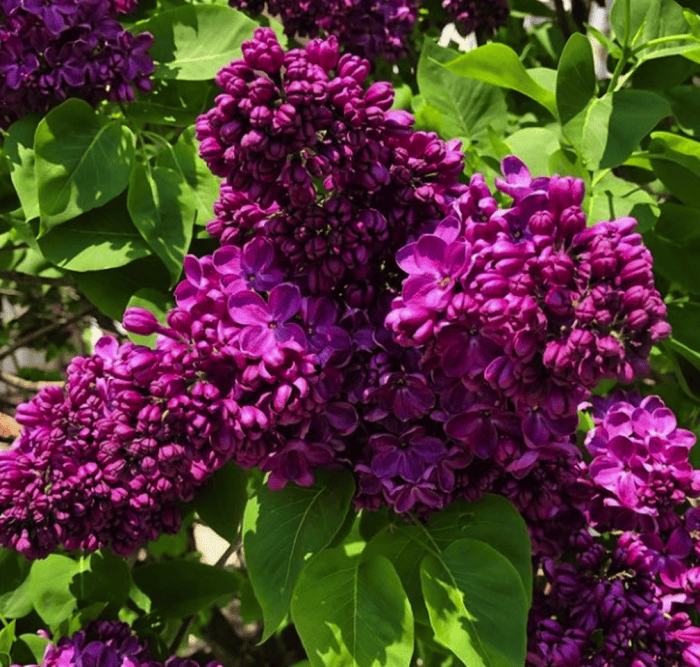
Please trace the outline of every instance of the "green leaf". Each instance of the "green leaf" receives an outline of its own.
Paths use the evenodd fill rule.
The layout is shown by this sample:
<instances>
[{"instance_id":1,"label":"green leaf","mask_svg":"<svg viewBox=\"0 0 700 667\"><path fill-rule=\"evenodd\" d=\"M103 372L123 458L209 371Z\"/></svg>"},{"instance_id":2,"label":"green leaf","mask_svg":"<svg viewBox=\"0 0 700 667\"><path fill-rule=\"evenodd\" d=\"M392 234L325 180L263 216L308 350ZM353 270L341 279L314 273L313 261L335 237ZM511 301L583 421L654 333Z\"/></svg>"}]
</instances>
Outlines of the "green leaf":
<instances>
[{"instance_id":1,"label":"green leaf","mask_svg":"<svg viewBox=\"0 0 700 667\"><path fill-rule=\"evenodd\" d=\"M34 634L23 634L18 637L18 640L24 643L35 659L37 665L42 664L44 655L47 647L52 642L48 639Z\"/></svg>"},{"instance_id":2,"label":"green leaf","mask_svg":"<svg viewBox=\"0 0 700 667\"><path fill-rule=\"evenodd\" d=\"M137 260L124 267L113 269L80 273L76 272L70 274L72 278L77 284L80 290L95 306L112 319L120 321L131 297L146 286L161 291L167 291L169 286L169 277L161 260L153 255L145 258Z\"/></svg>"},{"instance_id":3,"label":"green leaf","mask_svg":"<svg viewBox=\"0 0 700 667\"><path fill-rule=\"evenodd\" d=\"M79 571L80 567L79 563L65 556L55 554L51 554L46 559L37 561L32 564L29 577L29 588L30 598L37 613L48 625L55 627L68 618L77 609L77 601L70 591L70 585L74 575Z\"/></svg>"},{"instance_id":4,"label":"green leaf","mask_svg":"<svg viewBox=\"0 0 700 667\"><path fill-rule=\"evenodd\" d=\"M183 131L175 145L160 155L158 161L161 166L168 167L180 173L190 187L197 205L197 224L205 225L214 218L213 205L219 196L221 180L212 174L205 163L199 156L194 127L192 126Z\"/></svg>"},{"instance_id":5,"label":"green leaf","mask_svg":"<svg viewBox=\"0 0 700 667\"><path fill-rule=\"evenodd\" d=\"M549 18L555 18L556 16L555 12L545 4L539 0L510 0L509 4L512 12L517 12L525 16L537 16Z\"/></svg>"},{"instance_id":6,"label":"green leaf","mask_svg":"<svg viewBox=\"0 0 700 667\"><path fill-rule=\"evenodd\" d=\"M501 496L487 494L477 502L456 501L447 509L434 515L428 523L428 528L433 540L441 550L446 550L457 538L468 538L481 540L495 549L511 563L520 576L522 587L529 605L532 597L532 568L530 540L526 523L510 501Z\"/></svg>"},{"instance_id":7,"label":"green leaf","mask_svg":"<svg viewBox=\"0 0 700 667\"><path fill-rule=\"evenodd\" d=\"M41 251L46 258L61 268L81 272L102 270L120 267L151 254L151 250L133 224L126 206L125 194L97 209L93 209L52 229L49 233L40 238L38 242Z\"/></svg>"},{"instance_id":8,"label":"green leaf","mask_svg":"<svg viewBox=\"0 0 700 667\"><path fill-rule=\"evenodd\" d=\"M428 555L423 559L420 569L421 582L432 626L438 642L453 651L460 660L470 667L520 667L525 661L527 640L526 633L528 607L517 571L507 559L486 543L473 539L460 539L450 545L440 556Z\"/></svg>"},{"instance_id":9,"label":"green leaf","mask_svg":"<svg viewBox=\"0 0 700 667\"><path fill-rule=\"evenodd\" d=\"M35 170L41 219L40 236L44 234L57 225L94 208L102 206L117 196L126 188L135 151L135 139L133 134L126 126L98 115L86 102L76 99L69 99L50 112L39 124L36 130L34 145L36 156Z\"/></svg>"},{"instance_id":10,"label":"green leaf","mask_svg":"<svg viewBox=\"0 0 700 667\"><path fill-rule=\"evenodd\" d=\"M507 111L504 95L497 87L472 79L467 79L447 70L439 64L453 60L457 53L453 50L440 47L429 39L425 39L417 69L417 80L420 91L426 102L439 110L442 116L442 130L444 138L465 137L472 137L484 131L490 126L496 130L503 131L506 125Z\"/></svg>"},{"instance_id":11,"label":"green leaf","mask_svg":"<svg viewBox=\"0 0 700 667\"><path fill-rule=\"evenodd\" d=\"M40 120L39 116L33 114L24 117L12 125L5 134L4 146L11 165L11 172L10 176L20 201L26 220L36 218L40 216L37 186L35 174L34 136Z\"/></svg>"},{"instance_id":12,"label":"green leaf","mask_svg":"<svg viewBox=\"0 0 700 667\"><path fill-rule=\"evenodd\" d=\"M556 99L560 122L565 125L585 108L596 94L597 82L595 73L593 51L589 39L580 33L574 33L566 43L557 69L556 90Z\"/></svg>"},{"instance_id":13,"label":"green leaf","mask_svg":"<svg viewBox=\"0 0 700 667\"><path fill-rule=\"evenodd\" d=\"M265 486L246 505L243 522L243 541L247 567L255 593L263 611L265 626L262 641L266 640L275 632L287 613L294 586L306 560L312 555L328 546L344 522L354 491L353 477L346 471L331 472L319 470L314 486L306 488L291 484L279 491L274 491Z\"/></svg>"},{"instance_id":14,"label":"green leaf","mask_svg":"<svg viewBox=\"0 0 700 667\"><path fill-rule=\"evenodd\" d=\"M127 308L142 308L149 311L155 315L161 324L165 324L167 313L174 307L175 303L171 294L150 288L144 288L135 293L129 300ZM157 339L157 333L150 336L142 336L131 332L127 332L131 340L138 344L145 345L152 347Z\"/></svg>"},{"instance_id":15,"label":"green leaf","mask_svg":"<svg viewBox=\"0 0 700 667\"><path fill-rule=\"evenodd\" d=\"M650 91L634 90L621 90L593 100L584 110L567 123L565 131L580 150L589 169L593 171L619 165L627 159L645 136L655 127L657 123L670 114L669 104L664 98Z\"/></svg>"},{"instance_id":16,"label":"green leaf","mask_svg":"<svg viewBox=\"0 0 700 667\"><path fill-rule=\"evenodd\" d=\"M135 162L130 179L127 206L133 222L143 237L165 265L171 277L171 286L176 283L182 270L183 261L191 240L193 226L197 217L197 203L183 176L173 170L158 166L151 168Z\"/></svg>"},{"instance_id":17,"label":"green leaf","mask_svg":"<svg viewBox=\"0 0 700 667\"><path fill-rule=\"evenodd\" d=\"M242 13L225 6L197 4L184 6L157 13L154 17L134 26L134 32L150 32L154 37L154 43L149 53L158 64L155 76L164 79L200 80L213 79L219 69L241 55L240 46L243 41L251 38L257 24Z\"/></svg>"},{"instance_id":18,"label":"green leaf","mask_svg":"<svg viewBox=\"0 0 700 667\"><path fill-rule=\"evenodd\" d=\"M292 617L311 664L315 667L409 667L414 647L412 610L398 576L388 560L380 556L365 560L360 556L348 557L341 547L323 552L315 557L303 571L295 589L291 605Z\"/></svg>"},{"instance_id":19,"label":"green leaf","mask_svg":"<svg viewBox=\"0 0 700 667\"><path fill-rule=\"evenodd\" d=\"M132 584L130 571L125 561L107 551L103 552L98 551L90 556L88 563L88 569L77 573L74 577L70 589L71 593L77 598L84 601L113 603L121 606L128 598Z\"/></svg>"},{"instance_id":20,"label":"green leaf","mask_svg":"<svg viewBox=\"0 0 700 667\"><path fill-rule=\"evenodd\" d=\"M660 209L655 199L638 184L629 182L608 173L590 190L590 197L587 207L589 225L601 221L613 220L621 217L628 216L635 218L639 223L637 230L641 234L654 227Z\"/></svg>"},{"instance_id":21,"label":"green leaf","mask_svg":"<svg viewBox=\"0 0 700 667\"><path fill-rule=\"evenodd\" d=\"M433 516L426 525L411 525L402 520L383 529L367 545L364 555L383 555L391 561L399 575L410 601L417 621L423 623L429 622L423 599L419 571L421 560L428 554L447 549L454 540L469 537L487 542L509 560L520 576L522 590L529 604L532 594L532 574L530 542L526 526L522 518L509 501L501 496L488 495L475 504L459 500L442 512Z\"/></svg>"},{"instance_id":22,"label":"green leaf","mask_svg":"<svg viewBox=\"0 0 700 667\"><path fill-rule=\"evenodd\" d=\"M665 93L670 102L672 111L680 127L684 132L692 135L698 137L700 136L700 88L689 85L680 85L672 88Z\"/></svg>"},{"instance_id":23,"label":"green leaf","mask_svg":"<svg viewBox=\"0 0 700 667\"><path fill-rule=\"evenodd\" d=\"M512 153L516 155L525 162L531 173L535 175L547 173L550 157L560 148L559 137L549 129L540 127L532 127L519 130L507 137L505 141L509 146Z\"/></svg>"},{"instance_id":24,"label":"green leaf","mask_svg":"<svg viewBox=\"0 0 700 667\"><path fill-rule=\"evenodd\" d=\"M209 480L204 488L196 494L193 504L202 521L220 535L231 543L235 543L238 537L238 532L247 500L246 475L245 471L235 464L230 462L215 473Z\"/></svg>"},{"instance_id":25,"label":"green leaf","mask_svg":"<svg viewBox=\"0 0 700 667\"><path fill-rule=\"evenodd\" d=\"M15 640L15 631L16 621L14 620L0 630L0 653L10 654L12 645Z\"/></svg>"},{"instance_id":26,"label":"green leaf","mask_svg":"<svg viewBox=\"0 0 700 667\"><path fill-rule=\"evenodd\" d=\"M135 583L151 600L153 610L165 618L180 618L194 614L210 606L220 598L233 595L239 587L240 577L236 573L211 566L193 560L171 560L134 568L132 575Z\"/></svg>"},{"instance_id":27,"label":"green leaf","mask_svg":"<svg viewBox=\"0 0 700 667\"><path fill-rule=\"evenodd\" d=\"M700 369L700 304L693 302L688 302L681 304L668 304L667 309L667 319L672 328L672 337L670 341L671 347L683 356L696 367Z\"/></svg>"},{"instance_id":28,"label":"green leaf","mask_svg":"<svg viewBox=\"0 0 700 667\"><path fill-rule=\"evenodd\" d=\"M685 204L700 208L700 142L667 132L653 132L648 150L652 155L651 162L654 172L668 189Z\"/></svg>"},{"instance_id":29,"label":"green leaf","mask_svg":"<svg viewBox=\"0 0 700 667\"><path fill-rule=\"evenodd\" d=\"M449 71L464 77L477 79L495 85L515 90L531 98L546 108L554 117L558 116L555 96L549 91L537 83L528 73L514 50L504 44L496 43L490 43L461 55L454 60L442 65Z\"/></svg>"}]
</instances>

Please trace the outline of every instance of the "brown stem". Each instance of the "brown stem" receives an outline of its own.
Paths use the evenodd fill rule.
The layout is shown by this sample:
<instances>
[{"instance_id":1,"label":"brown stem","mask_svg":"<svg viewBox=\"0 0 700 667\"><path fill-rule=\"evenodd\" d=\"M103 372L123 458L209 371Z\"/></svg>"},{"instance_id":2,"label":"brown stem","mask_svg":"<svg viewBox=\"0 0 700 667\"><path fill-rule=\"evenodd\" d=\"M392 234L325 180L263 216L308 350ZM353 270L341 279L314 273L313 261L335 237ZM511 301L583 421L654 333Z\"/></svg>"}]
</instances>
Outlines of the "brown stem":
<instances>
[{"instance_id":1,"label":"brown stem","mask_svg":"<svg viewBox=\"0 0 700 667\"><path fill-rule=\"evenodd\" d=\"M93 311L93 307L91 306L68 318L63 318L43 327L20 338L11 346L0 352L0 361L11 355L17 350L27 346L29 344L47 334L74 323L78 321Z\"/></svg>"},{"instance_id":2,"label":"brown stem","mask_svg":"<svg viewBox=\"0 0 700 667\"><path fill-rule=\"evenodd\" d=\"M64 286L70 286L74 284L69 278L56 278L39 276L12 271L0 270L0 280L5 280L18 283L37 284L55 285Z\"/></svg>"}]
</instances>

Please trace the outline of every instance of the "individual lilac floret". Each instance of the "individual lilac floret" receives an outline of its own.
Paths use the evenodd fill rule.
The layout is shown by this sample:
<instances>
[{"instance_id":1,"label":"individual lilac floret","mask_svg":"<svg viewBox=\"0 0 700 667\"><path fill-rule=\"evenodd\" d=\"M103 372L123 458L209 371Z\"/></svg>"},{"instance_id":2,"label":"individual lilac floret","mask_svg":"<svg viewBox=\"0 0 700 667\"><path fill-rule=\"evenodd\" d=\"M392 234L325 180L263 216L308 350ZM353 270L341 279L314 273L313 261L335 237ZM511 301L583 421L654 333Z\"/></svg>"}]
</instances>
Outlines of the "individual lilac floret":
<instances>
[{"instance_id":1,"label":"individual lilac floret","mask_svg":"<svg viewBox=\"0 0 700 667\"><path fill-rule=\"evenodd\" d=\"M134 35L123 28L112 16L113 11L118 11L109 0L61 0L56 2L0 0L0 126L5 127L28 113L43 113L70 97L78 97L94 105L101 101L130 102L135 99L135 88L145 93L152 89L150 78L155 65L147 52L154 40L149 33ZM125 8L126 4L119 2L118 7Z\"/></svg>"},{"instance_id":2,"label":"individual lilac floret","mask_svg":"<svg viewBox=\"0 0 700 667\"><path fill-rule=\"evenodd\" d=\"M126 623L115 621L93 621L84 628L70 636L65 636L48 645L42 660L37 667L198 667L197 663L191 660L173 656L161 663L154 660L145 642L139 639ZM219 663L210 662L205 667L220 667ZM49 633L40 631L40 636L45 636Z\"/></svg>"},{"instance_id":3,"label":"individual lilac floret","mask_svg":"<svg viewBox=\"0 0 700 667\"><path fill-rule=\"evenodd\" d=\"M139 0L110 0L111 4L112 10L115 14L121 15L125 15L134 13L138 7Z\"/></svg>"},{"instance_id":4,"label":"individual lilac floret","mask_svg":"<svg viewBox=\"0 0 700 667\"><path fill-rule=\"evenodd\" d=\"M586 447L593 458L588 468L588 474L598 492L589 509L591 518L599 528L605 529L609 526L624 529L640 528L649 531L675 526L679 522L675 509L688 500L700 496L700 471L693 470L689 460L689 451L697 440L691 432L677 427L675 416L657 396L649 396L637 404L621 401L612 404L605 415L587 435Z\"/></svg>"},{"instance_id":5,"label":"individual lilac floret","mask_svg":"<svg viewBox=\"0 0 700 667\"><path fill-rule=\"evenodd\" d=\"M489 35L505 24L511 11L506 0L443 0L442 5L461 30L467 34L474 32Z\"/></svg>"},{"instance_id":6,"label":"individual lilac floret","mask_svg":"<svg viewBox=\"0 0 700 667\"><path fill-rule=\"evenodd\" d=\"M284 52L270 29L260 29L242 46L243 57L220 70L215 81L222 90L215 107L199 118L196 125L201 155L215 174L226 178L208 231L224 243L240 245L254 236L269 239L282 262L292 269L294 280L314 294L329 294L339 288L352 288L359 306L367 288L382 280L376 273L411 236L446 216L449 205L465 188L458 180L463 164L459 141L443 142L435 134L413 131L414 119L404 111L391 110L395 91L386 81L363 86L370 70L369 62L351 54L339 55L337 38L311 41L305 48Z\"/></svg>"},{"instance_id":7,"label":"individual lilac floret","mask_svg":"<svg viewBox=\"0 0 700 667\"><path fill-rule=\"evenodd\" d=\"M186 364L171 351L153 350L130 343L119 346L114 338L104 337L97 345L95 355L75 358L68 369L65 387L47 387L30 402L18 407L16 417L24 430L13 447L0 453L0 544L31 558L44 557L59 546L90 551L109 546L114 552L124 556L164 532L173 533L180 527L176 502L190 500L203 481L228 459L210 443L221 429L226 409L216 386L201 377L195 364Z\"/></svg>"}]
</instances>

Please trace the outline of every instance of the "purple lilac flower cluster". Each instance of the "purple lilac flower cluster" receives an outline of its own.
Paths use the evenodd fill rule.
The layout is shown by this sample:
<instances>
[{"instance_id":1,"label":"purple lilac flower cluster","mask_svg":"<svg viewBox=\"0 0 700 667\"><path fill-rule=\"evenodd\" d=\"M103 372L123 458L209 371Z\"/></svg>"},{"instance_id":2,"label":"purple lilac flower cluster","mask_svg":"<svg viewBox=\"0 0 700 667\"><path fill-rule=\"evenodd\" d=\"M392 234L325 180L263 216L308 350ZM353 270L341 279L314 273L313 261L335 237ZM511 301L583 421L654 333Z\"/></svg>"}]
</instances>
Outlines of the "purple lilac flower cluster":
<instances>
[{"instance_id":1,"label":"purple lilac flower cluster","mask_svg":"<svg viewBox=\"0 0 700 667\"><path fill-rule=\"evenodd\" d=\"M523 435L525 446L514 465L527 469L541 456L574 451L569 440L577 424L576 407L603 378L629 382L649 369L646 360L652 345L669 334L664 305L654 286L651 255L641 244L641 236L632 232L636 222L629 218L600 223L587 230L582 205L583 182L569 177L532 178L521 161L511 156L502 163L506 180L497 180L497 187L513 198L514 207L500 210L480 175L473 176L468 193L457 200L453 213L429 233L403 248L397 255L398 266L407 274L400 297L394 300L386 322L400 343L419 352L422 372L435 375L429 384L438 389L446 433L480 458L493 457L504 443L501 436Z\"/></svg>"},{"instance_id":2,"label":"purple lilac flower cluster","mask_svg":"<svg viewBox=\"0 0 700 667\"><path fill-rule=\"evenodd\" d=\"M79 97L92 104L105 100L116 102L134 101L135 89L145 92L151 91L152 84L149 78L155 66L147 53L152 43L152 36L146 32L135 36L123 28L113 17L113 13L134 9L131 2L103 0L56 0L48 3L42 0L0 0L0 126L5 127L28 113L44 113L69 97Z\"/></svg>"},{"instance_id":3,"label":"purple lilac flower cluster","mask_svg":"<svg viewBox=\"0 0 700 667\"><path fill-rule=\"evenodd\" d=\"M202 154L215 173L227 177L210 231L222 244L212 256L185 258L184 279L175 291L176 304L163 326L146 310L127 311L123 324L135 334L158 334L155 351L106 341L97 356L75 362L76 369L98 364L100 371L71 373L65 394L42 393L18 413L26 429L18 446L6 455L0 483L4 543L31 555L45 553L59 543L91 549L108 543L123 554L148 537L154 509L187 497L225 460L267 471L273 489L291 482L310 486L315 468L341 466L354 470L358 480L357 506L375 509L386 503L398 512L427 514L460 497L475 499L489 490L507 494L532 522L537 554L557 553L563 543L550 529L576 521L568 512L588 490L577 482L576 406L603 376L629 381L644 370L650 346L668 333L663 306L651 280L650 257L628 219L585 228L582 182L569 178L532 178L517 158L506 158L498 188L513 199L512 208L500 209L480 174L461 185L462 159L458 142L445 143L433 134L413 131L411 116L390 110L393 92L388 83L362 87L370 64L352 55L339 56L336 39L319 40L285 54L270 29L259 29L239 59L219 72L217 106L198 120ZM93 513L71 494L82 474L103 475L107 465L111 477L88 496L97 508L115 483L123 504ZM63 517L72 518L69 535Z\"/></svg>"},{"instance_id":4,"label":"purple lilac flower cluster","mask_svg":"<svg viewBox=\"0 0 700 667\"><path fill-rule=\"evenodd\" d=\"M173 656L164 663L160 663L153 659L145 643L140 640L126 623L115 621L93 621L82 630L70 636L64 636L48 646L39 667L199 667L195 661ZM211 662L205 667L220 667L219 663ZM50 638L47 632L40 631L39 635Z\"/></svg>"},{"instance_id":5,"label":"purple lilac flower cluster","mask_svg":"<svg viewBox=\"0 0 700 667\"><path fill-rule=\"evenodd\" d=\"M113 338L103 337L92 356L75 358L69 367L65 387L48 387L17 410L17 420L23 427L22 435L11 449L0 452L0 545L13 548L29 558L44 557L61 545L69 549L95 550L109 544L116 553L126 555L145 542L179 529L179 514L174 502L191 499L197 486L229 457L211 442L226 412L216 386L200 378L185 349L154 350L128 343L120 347Z\"/></svg>"},{"instance_id":6,"label":"purple lilac flower cluster","mask_svg":"<svg viewBox=\"0 0 700 667\"><path fill-rule=\"evenodd\" d=\"M578 479L573 484L586 500L568 505L569 524L551 527L565 543L558 553L539 554L534 565L542 573L530 618L530 649L527 663L533 667L611 667L619 665L644 666L700 666L700 629L692 620L700 610L700 509L691 501L700 495L700 473L691 469L687 456L696 439L690 432L677 428L675 418L659 398L619 394L609 400L593 400L593 416L597 426L587 436L586 447L593 460L587 465L578 460Z\"/></svg>"},{"instance_id":7,"label":"purple lilac flower cluster","mask_svg":"<svg viewBox=\"0 0 700 667\"><path fill-rule=\"evenodd\" d=\"M398 61L408 53L409 41L418 13L414 0L305 0L301 2L291 2L287 0L229 0L229 5L256 15L266 9L268 14L279 18L284 26L285 32L289 37L318 37L322 31L329 35L335 35L343 49L373 61L380 56L392 61Z\"/></svg>"},{"instance_id":8,"label":"purple lilac flower cluster","mask_svg":"<svg viewBox=\"0 0 700 667\"><path fill-rule=\"evenodd\" d=\"M201 142L200 153L214 173L227 179L215 208L216 218L207 229L224 244L241 245L252 236L267 237L294 266L294 279L313 294L328 294L340 287L353 290L355 305L363 305L363 294L381 284L375 273L418 228L437 223L444 215L449 203L466 188L456 180L463 166L459 141L443 142L434 134L412 130L413 118L404 111L390 111L393 100L392 85L382 82L363 88L370 64L354 55L339 56L337 39L314 40L305 48L284 53L270 29L258 29L253 40L243 45L244 58L222 69L215 80L223 91L214 108L197 121L197 137Z\"/></svg>"},{"instance_id":9,"label":"purple lilac flower cluster","mask_svg":"<svg viewBox=\"0 0 700 667\"><path fill-rule=\"evenodd\" d=\"M473 32L491 34L505 24L509 16L510 10L507 0L443 0L442 5L452 19L463 32L468 34Z\"/></svg>"}]
</instances>

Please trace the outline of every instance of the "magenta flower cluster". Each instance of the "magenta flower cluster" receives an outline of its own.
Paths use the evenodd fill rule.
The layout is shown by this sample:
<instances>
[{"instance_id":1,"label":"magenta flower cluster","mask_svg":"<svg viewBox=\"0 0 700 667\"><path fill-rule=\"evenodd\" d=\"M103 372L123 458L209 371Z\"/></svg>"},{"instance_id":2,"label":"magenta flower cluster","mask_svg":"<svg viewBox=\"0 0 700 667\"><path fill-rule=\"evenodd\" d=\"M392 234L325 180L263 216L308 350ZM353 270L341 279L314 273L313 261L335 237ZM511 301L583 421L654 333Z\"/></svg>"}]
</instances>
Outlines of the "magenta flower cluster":
<instances>
[{"instance_id":1,"label":"magenta flower cluster","mask_svg":"<svg viewBox=\"0 0 700 667\"><path fill-rule=\"evenodd\" d=\"M212 442L226 411L215 386L199 377L185 350L155 351L128 343L120 347L113 338L104 337L91 357L78 357L70 364L65 387L45 387L32 401L19 407L16 416L24 431L12 449L0 452L0 546L13 548L29 558L44 557L59 547L92 551L108 545L117 553L127 555L140 545L179 528L179 513L174 502L191 499L199 484L229 457L216 451Z\"/></svg>"},{"instance_id":2,"label":"magenta flower cluster","mask_svg":"<svg viewBox=\"0 0 700 667\"><path fill-rule=\"evenodd\" d=\"M677 428L674 416L657 396L618 395L611 400L593 400L595 427L588 435L585 445L592 459L588 465L579 456L571 458L570 502L558 508L554 524L544 531L558 534L559 550L537 556L534 570L542 572L530 619L530 649L527 663L532 667L592 667L677 665L700 666L700 629L695 620L700 609L700 513L695 501L700 495L700 472L692 470L687 456L696 439L690 432Z\"/></svg>"},{"instance_id":3,"label":"magenta flower cluster","mask_svg":"<svg viewBox=\"0 0 700 667\"><path fill-rule=\"evenodd\" d=\"M214 173L227 179L207 230L224 244L241 245L254 236L270 239L278 253L292 261L295 281L313 294L329 294L337 288L352 291L352 304L360 307L380 280L375 276L384 262L393 260L393 252L422 227L437 223L444 215L449 203L467 188L456 180L463 167L458 141L444 142L434 134L412 131L413 118L404 111L390 111L394 94L391 85L382 81L363 88L370 64L354 55L339 56L337 39L314 40L305 48L284 53L271 30L258 30L254 39L243 46L244 58L222 69L215 80L224 93L217 97L216 106L197 121L197 137L201 142L200 153Z\"/></svg>"},{"instance_id":4,"label":"magenta flower cluster","mask_svg":"<svg viewBox=\"0 0 700 667\"><path fill-rule=\"evenodd\" d=\"M114 15L134 8L132 2L101 0L57 0L50 2L39 0L0 0L0 126L5 127L28 113L43 113L70 97L78 97L92 104L105 100L116 102L132 102L137 89L145 93L151 90L152 84L149 77L154 70L154 64L147 52L152 43L152 36L146 32L135 36L121 26Z\"/></svg>"},{"instance_id":5,"label":"magenta flower cluster","mask_svg":"<svg viewBox=\"0 0 700 667\"><path fill-rule=\"evenodd\" d=\"M170 517L175 499L186 499L225 460L267 472L270 486L311 485L317 467L347 467L357 474L357 506L427 514L459 498L476 499L490 490L509 496L530 521L537 557L555 557L566 544L565 533L586 524L578 500L591 497L590 483L583 483L575 441L576 407L603 377L629 382L645 371L650 346L668 334L664 307L652 282L651 260L629 218L587 227L582 209L583 183L571 178L532 178L518 158L506 158L497 187L514 202L501 209L480 174L463 185L460 145L414 129L411 115L390 110L394 91L387 83L364 84L370 64L354 55L340 56L336 39L312 40L306 48L284 52L270 29L259 29L243 47L243 58L222 69L217 80L223 91L212 110L197 121L201 153L214 172L226 178L210 231L222 244L211 256L185 258L184 279L175 290L176 305L162 325L147 310L128 310L123 325L136 334L158 334L155 350L106 340L93 358L77 360L64 391L46 390L18 412L26 431L17 446L4 455L0 485L0 531L5 543L32 557L60 545L90 549L109 544L123 554L175 521L158 524L156 515ZM91 480L76 498L82 476Z\"/></svg>"},{"instance_id":6,"label":"magenta flower cluster","mask_svg":"<svg viewBox=\"0 0 700 667\"><path fill-rule=\"evenodd\" d=\"M138 0L110 0L111 4L112 11L116 14L121 15L130 14L136 11L138 7Z\"/></svg>"},{"instance_id":7,"label":"magenta flower cluster","mask_svg":"<svg viewBox=\"0 0 700 667\"><path fill-rule=\"evenodd\" d=\"M341 48L371 60L382 57L394 62L406 56L409 48L409 42L418 13L415 0L303 0L299 2L282 0L229 0L229 5L255 15L259 14L264 10L281 21L288 37L317 37L323 32L337 37Z\"/></svg>"},{"instance_id":8,"label":"magenta flower cluster","mask_svg":"<svg viewBox=\"0 0 700 667\"><path fill-rule=\"evenodd\" d=\"M412 35L423 1L409 0L229 0L229 5L255 15L265 11L282 22L286 34L290 37L317 37L322 33L336 36L342 49L373 61L381 57L393 62L399 61L410 52ZM451 20L466 34L473 32L489 34L505 24L509 14L509 7L506 0L443 0L442 5Z\"/></svg>"},{"instance_id":9,"label":"magenta flower cluster","mask_svg":"<svg viewBox=\"0 0 700 667\"><path fill-rule=\"evenodd\" d=\"M39 667L200 667L195 661L173 656L163 663L154 660L146 644L137 637L126 623L115 621L93 621L82 630L70 636L64 636L48 646ZM211 662L205 667L220 667L219 663ZM39 635L50 638L49 634L40 630Z\"/></svg>"}]
</instances>

